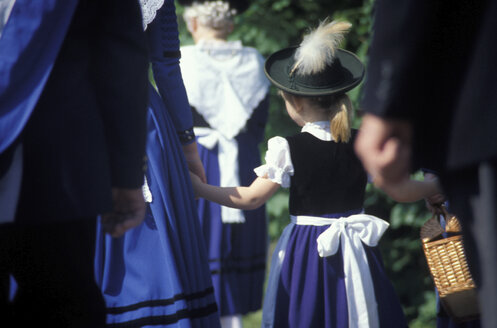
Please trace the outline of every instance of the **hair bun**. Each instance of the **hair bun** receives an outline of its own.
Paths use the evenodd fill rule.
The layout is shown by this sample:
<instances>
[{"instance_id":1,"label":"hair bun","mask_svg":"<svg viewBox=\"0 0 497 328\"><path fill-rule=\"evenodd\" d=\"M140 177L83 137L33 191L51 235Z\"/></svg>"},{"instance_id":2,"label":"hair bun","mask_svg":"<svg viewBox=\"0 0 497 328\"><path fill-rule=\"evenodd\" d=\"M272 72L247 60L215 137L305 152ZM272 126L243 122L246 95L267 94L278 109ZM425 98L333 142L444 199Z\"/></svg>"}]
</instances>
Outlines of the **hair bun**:
<instances>
[{"instance_id":1,"label":"hair bun","mask_svg":"<svg viewBox=\"0 0 497 328\"><path fill-rule=\"evenodd\" d=\"M195 18L203 25L212 28L217 29L221 29L232 23L233 18L236 14L236 10L231 8L229 3L224 1L210 1L206 2L195 2L190 6L186 7L183 15L187 23L190 19Z\"/></svg>"}]
</instances>

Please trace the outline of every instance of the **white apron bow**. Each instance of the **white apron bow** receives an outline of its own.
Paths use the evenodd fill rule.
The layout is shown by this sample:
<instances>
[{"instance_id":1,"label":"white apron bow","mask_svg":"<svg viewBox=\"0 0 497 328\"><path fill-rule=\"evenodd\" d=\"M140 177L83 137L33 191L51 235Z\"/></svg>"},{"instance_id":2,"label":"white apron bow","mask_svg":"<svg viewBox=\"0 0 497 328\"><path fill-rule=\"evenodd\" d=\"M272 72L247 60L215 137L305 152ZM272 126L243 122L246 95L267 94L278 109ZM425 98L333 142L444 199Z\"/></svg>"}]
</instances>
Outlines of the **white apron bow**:
<instances>
[{"instance_id":1,"label":"white apron bow","mask_svg":"<svg viewBox=\"0 0 497 328\"><path fill-rule=\"evenodd\" d=\"M379 328L379 320L373 283L366 254L363 247L363 243L369 246L376 246L389 225L386 221L371 215L361 214L335 219L309 216L302 216L292 217L292 221L299 225L313 225L317 226L330 225L328 229L321 233L317 239L317 249L320 256L325 257L337 254L339 243L341 246L344 269L344 275L347 298L349 327L354 328Z\"/></svg>"},{"instance_id":2,"label":"white apron bow","mask_svg":"<svg viewBox=\"0 0 497 328\"><path fill-rule=\"evenodd\" d=\"M230 139L227 138L221 133L216 130L204 127L195 127L194 132L197 137L197 142L206 148L212 149L218 144L218 158L220 174L220 186L222 187L239 186L238 151L238 146L237 142L234 138ZM245 223L245 218L242 210L223 206L221 206L221 218L224 223Z\"/></svg>"}]
</instances>

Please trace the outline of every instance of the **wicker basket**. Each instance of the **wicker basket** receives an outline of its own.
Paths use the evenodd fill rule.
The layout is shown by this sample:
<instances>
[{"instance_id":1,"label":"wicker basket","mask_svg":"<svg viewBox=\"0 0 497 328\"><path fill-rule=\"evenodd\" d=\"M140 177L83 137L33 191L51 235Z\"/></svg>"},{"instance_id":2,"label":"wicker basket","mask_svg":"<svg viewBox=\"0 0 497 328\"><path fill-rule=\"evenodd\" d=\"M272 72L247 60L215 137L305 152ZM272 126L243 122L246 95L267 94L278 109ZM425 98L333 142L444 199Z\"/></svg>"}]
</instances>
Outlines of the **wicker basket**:
<instances>
[{"instance_id":1,"label":"wicker basket","mask_svg":"<svg viewBox=\"0 0 497 328\"><path fill-rule=\"evenodd\" d=\"M421 237L424 251L430 271L439 294L441 303L448 314L457 322L461 322L474 319L478 317L480 312L477 298L476 287L470 273L464 251L460 225L456 217L447 213L446 209L442 206L441 210L446 220L446 228L445 232L449 233L451 237L442 237L444 231L440 225L439 217L435 215L425 223L421 230Z\"/></svg>"}]
</instances>

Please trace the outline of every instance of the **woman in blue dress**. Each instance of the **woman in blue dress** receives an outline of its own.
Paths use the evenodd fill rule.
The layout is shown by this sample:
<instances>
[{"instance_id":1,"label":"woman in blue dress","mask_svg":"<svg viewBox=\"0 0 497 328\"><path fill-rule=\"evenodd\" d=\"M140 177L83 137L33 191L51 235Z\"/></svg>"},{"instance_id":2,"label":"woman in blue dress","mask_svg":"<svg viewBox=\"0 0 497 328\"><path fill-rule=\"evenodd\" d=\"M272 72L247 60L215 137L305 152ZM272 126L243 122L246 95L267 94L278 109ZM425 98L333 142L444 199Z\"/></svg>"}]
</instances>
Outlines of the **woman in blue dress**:
<instances>
[{"instance_id":1,"label":"woman in blue dress","mask_svg":"<svg viewBox=\"0 0 497 328\"><path fill-rule=\"evenodd\" d=\"M179 65L179 45L174 0L159 1L142 1L142 11L149 44L153 76L156 86L150 85L148 117L148 132L146 153L148 158L144 188L144 195L149 205L144 223L129 231L122 238L112 238L98 230L95 264L96 279L103 293L107 306L107 322L112 327L219 327L219 317L207 261L204 241L200 228L186 162L192 170L202 175L203 171L197 152L192 129L192 118L181 77Z\"/></svg>"},{"instance_id":2,"label":"woman in blue dress","mask_svg":"<svg viewBox=\"0 0 497 328\"><path fill-rule=\"evenodd\" d=\"M234 10L227 1L210 1L186 6L183 16L196 44L181 47L181 70L189 101L193 111L195 133L203 165L206 170L208 183L223 186L249 184L255 177L253 168L260 165L259 143L263 140L269 105L268 97L269 83L263 72L264 59L256 49L242 45L240 41L226 40L233 29ZM207 245L208 257L216 298L219 307L222 327L241 327L241 316L261 308L267 256L267 224L264 206L252 211L244 211L225 207L199 198L197 205L202 229Z\"/></svg>"}]
</instances>

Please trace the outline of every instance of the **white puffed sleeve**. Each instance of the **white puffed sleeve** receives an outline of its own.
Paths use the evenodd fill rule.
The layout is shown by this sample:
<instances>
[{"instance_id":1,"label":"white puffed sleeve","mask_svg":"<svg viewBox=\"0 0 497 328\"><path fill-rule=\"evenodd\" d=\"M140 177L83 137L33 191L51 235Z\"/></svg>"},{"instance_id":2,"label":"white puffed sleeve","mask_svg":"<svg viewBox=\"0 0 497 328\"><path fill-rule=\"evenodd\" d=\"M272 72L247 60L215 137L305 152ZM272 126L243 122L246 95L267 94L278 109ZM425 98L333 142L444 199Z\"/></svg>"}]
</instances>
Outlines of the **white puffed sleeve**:
<instances>
[{"instance_id":1,"label":"white puffed sleeve","mask_svg":"<svg viewBox=\"0 0 497 328\"><path fill-rule=\"evenodd\" d=\"M266 164L260 166L254 169L254 171L258 177L266 177L272 181L279 184L283 187L288 188L290 185L290 178L294 173L294 169L292 164L288 142L284 137L273 137L268 142L268 149L265 156Z\"/></svg>"}]
</instances>

